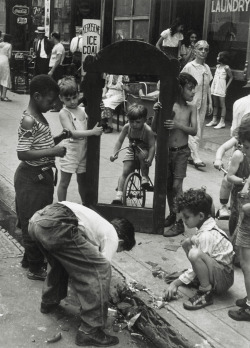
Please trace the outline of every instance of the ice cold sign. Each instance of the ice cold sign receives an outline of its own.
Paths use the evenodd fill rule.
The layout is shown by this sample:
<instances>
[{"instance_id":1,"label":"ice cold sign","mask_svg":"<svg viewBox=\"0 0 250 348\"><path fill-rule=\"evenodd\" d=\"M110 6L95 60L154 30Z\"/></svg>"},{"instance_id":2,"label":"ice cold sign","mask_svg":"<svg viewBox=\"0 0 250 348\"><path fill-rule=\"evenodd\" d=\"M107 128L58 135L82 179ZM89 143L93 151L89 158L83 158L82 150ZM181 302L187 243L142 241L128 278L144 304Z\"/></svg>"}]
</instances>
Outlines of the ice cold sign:
<instances>
[{"instance_id":1,"label":"ice cold sign","mask_svg":"<svg viewBox=\"0 0 250 348\"><path fill-rule=\"evenodd\" d=\"M245 12L249 11L250 0L212 0L211 7L211 12Z\"/></svg>"}]
</instances>

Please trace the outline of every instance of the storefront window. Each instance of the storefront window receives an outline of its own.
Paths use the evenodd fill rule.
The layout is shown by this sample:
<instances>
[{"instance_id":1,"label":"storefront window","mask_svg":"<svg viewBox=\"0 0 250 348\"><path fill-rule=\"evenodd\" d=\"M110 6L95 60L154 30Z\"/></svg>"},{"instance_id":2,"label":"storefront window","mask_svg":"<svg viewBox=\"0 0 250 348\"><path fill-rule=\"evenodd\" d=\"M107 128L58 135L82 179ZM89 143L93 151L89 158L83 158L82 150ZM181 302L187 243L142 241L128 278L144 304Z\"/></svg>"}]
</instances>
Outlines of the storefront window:
<instances>
[{"instance_id":1,"label":"storefront window","mask_svg":"<svg viewBox=\"0 0 250 348\"><path fill-rule=\"evenodd\" d=\"M113 41L116 41L124 39L134 39L143 40L147 42L149 39L149 18L151 6L151 0L115 0L115 12L114 22Z\"/></svg>"},{"instance_id":2,"label":"storefront window","mask_svg":"<svg viewBox=\"0 0 250 348\"><path fill-rule=\"evenodd\" d=\"M235 7L238 2L222 1L211 1L211 10L209 23L207 40L210 45L210 52L208 58L208 63L211 67L216 65L216 57L220 51L228 51L231 57L230 64L231 68L241 70L243 70L245 66L248 37L249 17L250 9L240 6Z\"/></svg>"},{"instance_id":3,"label":"storefront window","mask_svg":"<svg viewBox=\"0 0 250 348\"><path fill-rule=\"evenodd\" d=\"M61 35L61 41L64 43L69 43L70 41L70 23L71 17L70 15L71 11L70 0L55 0L54 3L54 12L53 31L58 31Z\"/></svg>"}]
</instances>

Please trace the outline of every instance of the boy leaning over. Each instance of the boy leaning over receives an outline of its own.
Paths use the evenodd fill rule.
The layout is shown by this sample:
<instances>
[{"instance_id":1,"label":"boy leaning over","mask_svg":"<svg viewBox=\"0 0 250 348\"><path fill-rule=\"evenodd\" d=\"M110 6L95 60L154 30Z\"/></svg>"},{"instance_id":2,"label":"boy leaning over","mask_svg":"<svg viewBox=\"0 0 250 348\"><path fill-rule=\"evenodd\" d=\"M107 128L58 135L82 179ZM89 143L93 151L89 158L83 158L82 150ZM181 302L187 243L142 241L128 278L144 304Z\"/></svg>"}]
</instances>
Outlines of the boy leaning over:
<instances>
[{"instance_id":1,"label":"boy leaning over","mask_svg":"<svg viewBox=\"0 0 250 348\"><path fill-rule=\"evenodd\" d=\"M179 286L184 284L188 285L197 277L200 285L199 289L195 295L183 304L184 308L188 310L196 310L207 306L213 304L213 296L214 292L221 294L225 293L232 285L234 280L234 274L232 262L234 253L232 245L225 232L218 228L215 221L211 216L211 210L213 202L211 196L206 193L204 189L190 189L177 199L178 210L181 212L185 225L189 228L197 228L196 234L190 238L188 238L183 242L182 246L192 266L193 267L180 275L180 277L172 282L166 292L166 299L169 300L175 298Z\"/></svg>"},{"instance_id":2,"label":"boy leaning over","mask_svg":"<svg viewBox=\"0 0 250 348\"><path fill-rule=\"evenodd\" d=\"M167 197L170 214L165 220L164 226L170 228L163 233L165 237L175 236L184 232L183 220L177 218L177 213L174 204L175 199L182 193L183 180L186 176L187 165L190 154L190 150L188 146L188 135L196 135L197 131L197 114L196 107L186 104L192 101L195 94L195 86L197 85L197 81L188 73L181 73L179 76L179 83L177 95L177 99L173 107L174 120L168 120L164 122L164 126L169 132L169 157L167 183ZM154 105L155 113L151 126L153 131L157 131L158 116L158 112L161 105L159 102Z\"/></svg>"}]
</instances>

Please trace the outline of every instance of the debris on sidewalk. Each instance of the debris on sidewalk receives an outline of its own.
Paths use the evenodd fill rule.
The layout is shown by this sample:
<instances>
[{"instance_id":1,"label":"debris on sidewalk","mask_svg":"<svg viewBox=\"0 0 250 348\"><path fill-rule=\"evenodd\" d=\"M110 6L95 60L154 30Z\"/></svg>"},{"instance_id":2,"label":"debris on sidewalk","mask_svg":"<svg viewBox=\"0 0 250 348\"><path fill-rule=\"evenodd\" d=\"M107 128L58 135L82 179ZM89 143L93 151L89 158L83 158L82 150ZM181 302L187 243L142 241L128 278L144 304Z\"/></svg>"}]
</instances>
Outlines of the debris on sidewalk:
<instances>
[{"instance_id":1,"label":"debris on sidewalk","mask_svg":"<svg viewBox=\"0 0 250 348\"><path fill-rule=\"evenodd\" d=\"M47 343L54 343L59 341L60 339L61 341L62 336L61 332L60 332L56 334L51 338L46 338L48 339L44 342Z\"/></svg>"},{"instance_id":2,"label":"debris on sidewalk","mask_svg":"<svg viewBox=\"0 0 250 348\"><path fill-rule=\"evenodd\" d=\"M169 348L191 348L186 340L177 332L173 329L171 325L158 315L154 309L147 305L136 295L138 291L150 291L136 282L133 282L128 284L123 283L123 287L119 284L116 288L119 292L114 296L115 301L114 305L117 309L117 316L113 325L113 331L118 332L127 329L131 332L131 337L135 338L137 337L149 341L155 345L155 347L162 348L168 347ZM157 310L164 307L168 302L164 301L163 298L151 296L152 301L150 301L152 306L154 306ZM137 290L138 286L141 290ZM118 297L120 301L117 301Z\"/></svg>"},{"instance_id":3,"label":"debris on sidewalk","mask_svg":"<svg viewBox=\"0 0 250 348\"><path fill-rule=\"evenodd\" d=\"M180 244L175 243L175 244L173 243L171 244L169 244L165 245L164 249L169 251L173 251L175 252L179 249L180 245Z\"/></svg>"}]
</instances>

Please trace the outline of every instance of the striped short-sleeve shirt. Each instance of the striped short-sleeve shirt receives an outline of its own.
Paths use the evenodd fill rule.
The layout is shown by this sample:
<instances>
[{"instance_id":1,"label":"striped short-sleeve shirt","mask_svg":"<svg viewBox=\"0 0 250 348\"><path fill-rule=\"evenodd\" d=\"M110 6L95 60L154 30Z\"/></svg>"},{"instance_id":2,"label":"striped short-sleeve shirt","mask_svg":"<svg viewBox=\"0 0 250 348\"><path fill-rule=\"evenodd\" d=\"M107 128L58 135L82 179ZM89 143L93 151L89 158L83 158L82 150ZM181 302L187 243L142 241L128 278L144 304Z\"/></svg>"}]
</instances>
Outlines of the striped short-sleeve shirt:
<instances>
[{"instance_id":1,"label":"striped short-sleeve shirt","mask_svg":"<svg viewBox=\"0 0 250 348\"><path fill-rule=\"evenodd\" d=\"M49 125L36 120L33 116L28 114L24 112L24 113L21 119L20 125L18 131L18 140L17 151L19 152L33 150L39 150L51 148L55 146L54 140L50 129ZM24 161L28 164L32 166L52 165L56 162L54 157L42 157L42 158L30 161ZM31 117L34 122L32 129L27 130L27 129L22 128L23 117Z\"/></svg>"}]
</instances>

